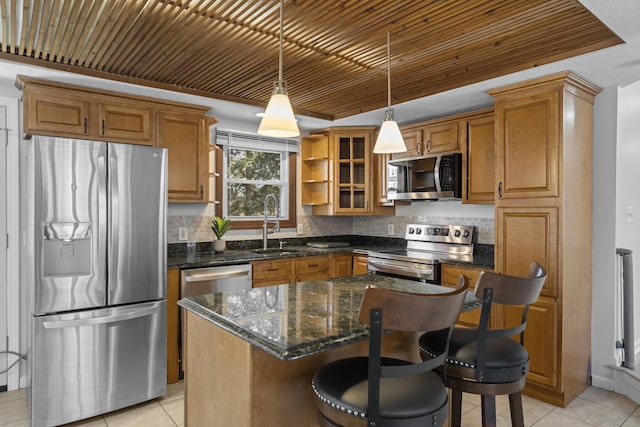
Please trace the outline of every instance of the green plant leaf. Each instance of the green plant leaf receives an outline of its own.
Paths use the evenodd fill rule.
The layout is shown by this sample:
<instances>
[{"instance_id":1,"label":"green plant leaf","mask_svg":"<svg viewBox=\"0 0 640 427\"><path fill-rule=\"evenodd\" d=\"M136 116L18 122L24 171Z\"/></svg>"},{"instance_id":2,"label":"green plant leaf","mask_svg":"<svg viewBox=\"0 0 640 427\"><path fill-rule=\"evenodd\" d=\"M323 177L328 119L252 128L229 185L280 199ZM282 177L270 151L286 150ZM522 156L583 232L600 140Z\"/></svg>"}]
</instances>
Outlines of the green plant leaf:
<instances>
[{"instance_id":1,"label":"green plant leaf","mask_svg":"<svg viewBox=\"0 0 640 427\"><path fill-rule=\"evenodd\" d=\"M212 226L211 228L218 239L221 239L224 234L231 229L231 223L230 219L216 216L212 221Z\"/></svg>"}]
</instances>

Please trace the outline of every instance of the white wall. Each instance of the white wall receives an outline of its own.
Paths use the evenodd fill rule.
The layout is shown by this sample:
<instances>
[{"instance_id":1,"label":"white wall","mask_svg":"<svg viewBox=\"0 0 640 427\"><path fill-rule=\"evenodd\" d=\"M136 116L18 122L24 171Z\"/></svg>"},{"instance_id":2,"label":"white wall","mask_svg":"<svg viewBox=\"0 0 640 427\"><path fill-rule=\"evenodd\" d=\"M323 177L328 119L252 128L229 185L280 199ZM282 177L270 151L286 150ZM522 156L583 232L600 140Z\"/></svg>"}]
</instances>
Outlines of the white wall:
<instances>
[{"instance_id":1,"label":"white wall","mask_svg":"<svg viewBox=\"0 0 640 427\"><path fill-rule=\"evenodd\" d=\"M618 330L619 319L616 310L617 300L615 286L619 273L615 248L632 249L637 266L640 254L640 190L638 186L640 180L640 81L623 87L608 88L596 97L594 120L593 241L593 297L592 324L592 380L594 385L611 390L615 389L612 365L620 365L621 350L615 350L615 341L622 338ZM635 334L640 337L640 292L637 288L638 282L637 277L634 281ZM631 209L631 215L627 220L627 208ZM636 343L636 353L640 346Z\"/></svg>"}]
</instances>

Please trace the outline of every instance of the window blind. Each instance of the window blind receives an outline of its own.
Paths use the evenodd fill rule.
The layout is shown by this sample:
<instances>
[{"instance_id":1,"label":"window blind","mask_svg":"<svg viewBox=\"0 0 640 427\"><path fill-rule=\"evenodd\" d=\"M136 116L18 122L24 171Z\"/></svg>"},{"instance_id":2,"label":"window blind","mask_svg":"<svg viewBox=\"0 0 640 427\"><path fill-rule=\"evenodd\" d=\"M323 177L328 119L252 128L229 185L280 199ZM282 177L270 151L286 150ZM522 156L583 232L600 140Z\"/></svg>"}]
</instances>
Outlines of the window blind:
<instances>
[{"instance_id":1,"label":"window blind","mask_svg":"<svg viewBox=\"0 0 640 427\"><path fill-rule=\"evenodd\" d=\"M217 145L227 146L248 149L264 150L282 152L299 152L299 141L295 139L279 138L267 137L255 134L218 129L216 128L213 133L214 140L213 143Z\"/></svg>"}]
</instances>

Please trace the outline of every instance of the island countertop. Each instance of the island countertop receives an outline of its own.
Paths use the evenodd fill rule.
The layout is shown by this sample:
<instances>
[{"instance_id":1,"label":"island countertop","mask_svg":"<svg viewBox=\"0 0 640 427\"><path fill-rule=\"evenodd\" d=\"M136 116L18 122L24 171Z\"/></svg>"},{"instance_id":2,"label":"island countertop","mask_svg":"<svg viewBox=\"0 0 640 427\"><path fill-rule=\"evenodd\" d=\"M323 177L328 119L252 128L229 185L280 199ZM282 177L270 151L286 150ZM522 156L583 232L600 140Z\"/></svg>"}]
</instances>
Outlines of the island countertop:
<instances>
[{"instance_id":1,"label":"island countertop","mask_svg":"<svg viewBox=\"0 0 640 427\"><path fill-rule=\"evenodd\" d=\"M292 360L322 352L364 340L368 338L368 329L357 321L364 289L369 285L416 293L441 293L450 292L452 288L408 280L368 274L327 280L320 280L203 295L181 299L178 303L183 308L281 360ZM467 292L463 311L479 307L481 303L471 292Z\"/></svg>"}]
</instances>

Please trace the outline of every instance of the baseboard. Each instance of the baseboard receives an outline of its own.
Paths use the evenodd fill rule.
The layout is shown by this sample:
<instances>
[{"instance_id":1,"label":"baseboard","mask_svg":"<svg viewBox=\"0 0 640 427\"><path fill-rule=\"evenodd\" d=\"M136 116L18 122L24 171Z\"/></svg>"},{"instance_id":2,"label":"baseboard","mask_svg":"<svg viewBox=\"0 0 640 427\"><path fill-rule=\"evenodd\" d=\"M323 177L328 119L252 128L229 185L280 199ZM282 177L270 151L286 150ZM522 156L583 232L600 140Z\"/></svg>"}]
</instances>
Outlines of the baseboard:
<instances>
[{"instance_id":1,"label":"baseboard","mask_svg":"<svg viewBox=\"0 0 640 427\"><path fill-rule=\"evenodd\" d=\"M617 393L625 395L636 403L640 404L640 375L636 372L623 367L612 366L613 376L613 391Z\"/></svg>"},{"instance_id":2,"label":"baseboard","mask_svg":"<svg viewBox=\"0 0 640 427\"><path fill-rule=\"evenodd\" d=\"M592 385L599 388L606 390L613 391L614 389L614 383L613 379L608 377L594 376L592 374L591 381Z\"/></svg>"}]
</instances>

